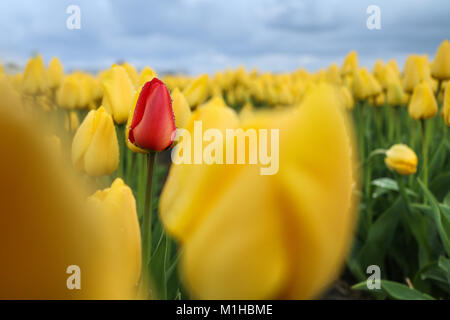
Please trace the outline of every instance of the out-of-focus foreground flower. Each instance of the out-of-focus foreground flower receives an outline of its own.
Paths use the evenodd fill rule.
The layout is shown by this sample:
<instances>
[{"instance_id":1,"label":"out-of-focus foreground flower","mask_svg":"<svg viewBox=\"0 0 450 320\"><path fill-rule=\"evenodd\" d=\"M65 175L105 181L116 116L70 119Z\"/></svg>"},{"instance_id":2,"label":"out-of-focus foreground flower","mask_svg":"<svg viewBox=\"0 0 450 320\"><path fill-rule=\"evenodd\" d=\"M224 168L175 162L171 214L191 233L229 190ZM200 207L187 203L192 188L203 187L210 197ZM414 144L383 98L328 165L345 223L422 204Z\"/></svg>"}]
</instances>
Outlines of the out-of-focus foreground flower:
<instances>
[{"instance_id":1,"label":"out-of-focus foreground flower","mask_svg":"<svg viewBox=\"0 0 450 320\"><path fill-rule=\"evenodd\" d=\"M117 234L112 235L105 231L105 226L113 225L112 218L87 209L85 205L85 196L78 182L67 166L62 164L42 135L36 135L36 132L44 132L37 123L21 114L19 102L6 85L0 78L0 143L2 150L8 156L0 157L0 172L3 182L0 186L0 262L0 299L102 299L135 298L134 291L130 289L128 264L120 254L112 254L104 248L111 248L111 243L117 242ZM71 274L67 272L68 266L77 265L81 271L81 290L70 290L67 286L67 280Z\"/></svg>"},{"instance_id":2,"label":"out-of-focus foreground flower","mask_svg":"<svg viewBox=\"0 0 450 320\"><path fill-rule=\"evenodd\" d=\"M348 250L355 221L352 198L353 169L351 133L343 114L334 90L328 85L322 84L312 89L298 108L249 116L240 125L243 129L279 128L279 140L280 164L278 173L271 176L260 175L260 165L173 165L160 200L160 216L167 230L181 242L183 249L181 272L187 287L195 298L220 299L260 299L283 298L296 299L316 297L338 274ZM202 120L204 128L212 127L221 130L236 128L239 124L237 116L226 106L210 105L196 109L186 129L192 130L192 121Z\"/></svg>"}]
</instances>

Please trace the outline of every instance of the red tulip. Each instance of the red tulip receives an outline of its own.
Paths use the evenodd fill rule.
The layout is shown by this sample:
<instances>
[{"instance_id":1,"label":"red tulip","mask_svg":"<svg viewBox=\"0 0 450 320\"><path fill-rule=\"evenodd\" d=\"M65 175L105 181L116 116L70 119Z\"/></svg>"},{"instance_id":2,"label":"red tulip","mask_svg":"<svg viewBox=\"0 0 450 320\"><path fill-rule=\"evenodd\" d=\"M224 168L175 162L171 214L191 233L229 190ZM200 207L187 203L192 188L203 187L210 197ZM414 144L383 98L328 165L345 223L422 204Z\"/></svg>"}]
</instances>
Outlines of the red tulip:
<instances>
[{"instance_id":1,"label":"red tulip","mask_svg":"<svg viewBox=\"0 0 450 320\"><path fill-rule=\"evenodd\" d=\"M143 86L138 98L129 130L129 138L130 142L143 149L160 152L168 148L173 142L176 130L171 98L167 88L161 80L154 78Z\"/></svg>"}]
</instances>

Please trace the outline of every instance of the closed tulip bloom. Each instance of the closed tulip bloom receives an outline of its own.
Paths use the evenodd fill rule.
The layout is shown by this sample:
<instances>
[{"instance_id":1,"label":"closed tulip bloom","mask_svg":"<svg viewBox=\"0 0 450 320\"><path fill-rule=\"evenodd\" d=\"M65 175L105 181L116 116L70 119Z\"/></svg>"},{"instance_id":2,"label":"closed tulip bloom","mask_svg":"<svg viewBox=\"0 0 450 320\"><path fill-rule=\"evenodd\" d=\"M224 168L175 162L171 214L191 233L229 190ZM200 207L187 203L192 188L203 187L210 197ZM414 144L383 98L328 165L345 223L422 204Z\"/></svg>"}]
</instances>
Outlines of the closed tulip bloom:
<instances>
[{"instance_id":1,"label":"closed tulip bloom","mask_svg":"<svg viewBox=\"0 0 450 320\"><path fill-rule=\"evenodd\" d=\"M447 83L444 95L443 114L444 119L447 126L450 126L450 84L448 83Z\"/></svg>"},{"instance_id":2,"label":"closed tulip bloom","mask_svg":"<svg viewBox=\"0 0 450 320\"><path fill-rule=\"evenodd\" d=\"M391 170L396 172L402 175L410 175L416 173L418 160L416 155L414 151L407 146L403 144L395 144L386 152L385 163L387 167Z\"/></svg>"},{"instance_id":3,"label":"closed tulip bloom","mask_svg":"<svg viewBox=\"0 0 450 320\"><path fill-rule=\"evenodd\" d=\"M126 123L135 92L134 86L129 77L124 67L116 65L112 67L108 74L104 78L102 83L104 90L104 94L102 104L107 111L113 116L114 121L118 124Z\"/></svg>"},{"instance_id":4,"label":"closed tulip bloom","mask_svg":"<svg viewBox=\"0 0 450 320\"><path fill-rule=\"evenodd\" d=\"M450 79L450 43L448 40L444 40L440 45L431 66L431 73L434 78L441 80L445 80Z\"/></svg>"},{"instance_id":5,"label":"closed tulip bloom","mask_svg":"<svg viewBox=\"0 0 450 320\"><path fill-rule=\"evenodd\" d=\"M366 69L362 68L355 71L353 85L353 90L355 97L359 100L363 100L369 98L371 94L370 90L371 90L369 81L368 77L368 73Z\"/></svg>"},{"instance_id":6,"label":"closed tulip bloom","mask_svg":"<svg viewBox=\"0 0 450 320\"><path fill-rule=\"evenodd\" d=\"M88 204L91 206L93 215L97 215L97 219L102 222L102 227L103 231L111 236L106 248L100 252L95 253L101 257L104 256L102 260L107 261L122 261L120 273L123 281L128 284L128 288L130 292L135 289L139 279L141 271L141 241L140 230L136 208L136 202L131 189L124 183L122 179L116 178L109 189L99 190L88 198Z\"/></svg>"},{"instance_id":7,"label":"closed tulip bloom","mask_svg":"<svg viewBox=\"0 0 450 320\"><path fill-rule=\"evenodd\" d=\"M178 128L184 128L191 115L191 110L187 101L183 94L182 94L178 88L176 88L171 92L173 110L175 118L175 126Z\"/></svg>"},{"instance_id":8,"label":"closed tulip bloom","mask_svg":"<svg viewBox=\"0 0 450 320\"><path fill-rule=\"evenodd\" d=\"M78 116L76 112L72 111L71 111L68 117L65 118L65 128L68 132L69 131L69 127L71 132L75 132L78 129L79 125L80 125Z\"/></svg>"},{"instance_id":9,"label":"closed tulip bloom","mask_svg":"<svg viewBox=\"0 0 450 320\"><path fill-rule=\"evenodd\" d=\"M412 92L417 85L424 81L431 83L431 78L430 69L426 56L410 55L407 59L405 63L403 83L404 90L408 92Z\"/></svg>"},{"instance_id":10,"label":"closed tulip bloom","mask_svg":"<svg viewBox=\"0 0 450 320\"><path fill-rule=\"evenodd\" d=\"M206 100L208 93L208 75L206 74L201 76L200 76L193 81L183 92L183 93L191 108L198 105L202 103Z\"/></svg>"},{"instance_id":11,"label":"closed tulip bloom","mask_svg":"<svg viewBox=\"0 0 450 320\"><path fill-rule=\"evenodd\" d=\"M192 297L202 299L305 299L317 297L338 275L351 243L355 218L352 196L353 168L349 128L331 85L321 84L309 92L298 109L260 113L241 123L242 129L279 129L279 145L280 165L278 173L268 176L260 175L260 165L172 165L169 175L160 199L160 216L167 230L181 242L183 252L180 263L182 278ZM209 107L194 111L191 122L202 113L210 127L225 128L235 128L239 125L232 118L216 112L226 112L229 108Z\"/></svg>"},{"instance_id":12,"label":"closed tulip bloom","mask_svg":"<svg viewBox=\"0 0 450 320\"><path fill-rule=\"evenodd\" d=\"M344 61L341 69L341 73L344 75L349 74L353 74L351 73L355 72L358 67L358 57L356 51L351 51L346 57Z\"/></svg>"},{"instance_id":13,"label":"closed tulip bloom","mask_svg":"<svg viewBox=\"0 0 450 320\"><path fill-rule=\"evenodd\" d=\"M176 130L171 98L168 89L160 79L155 78L144 85L137 100L132 120L129 128L128 137L130 142L140 148L152 151L162 151L170 147L174 139Z\"/></svg>"},{"instance_id":14,"label":"closed tulip bloom","mask_svg":"<svg viewBox=\"0 0 450 320\"><path fill-rule=\"evenodd\" d=\"M50 88L55 88L59 87L63 77L64 71L63 67L60 61L57 57L53 57L55 58L52 58L50 62L49 61L48 72L49 84Z\"/></svg>"},{"instance_id":15,"label":"closed tulip bloom","mask_svg":"<svg viewBox=\"0 0 450 320\"><path fill-rule=\"evenodd\" d=\"M111 116L102 106L97 110L91 110L83 121L75 134L72 145L72 161L76 169L84 172L91 176L102 176L111 174L117 169L119 160L119 150L115 127Z\"/></svg>"},{"instance_id":16,"label":"closed tulip bloom","mask_svg":"<svg viewBox=\"0 0 450 320\"><path fill-rule=\"evenodd\" d=\"M387 101L389 105L394 106L398 106L406 104L407 100L407 97L400 82L401 81L393 81L388 85L387 90Z\"/></svg>"},{"instance_id":17,"label":"closed tulip bloom","mask_svg":"<svg viewBox=\"0 0 450 320\"><path fill-rule=\"evenodd\" d=\"M122 64L121 64L125 69L130 79L134 86L136 86L137 85L139 81L139 77L138 73L136 69L132 64L125 62Z\"/></svg>"},{"instance_id":18,"label":"closed tulip bloom","mask_svg":"<svg viewBox=\"0 0 450 320\"><path fill-rule=\"evenodd\" d=\"M22 83L22 87L25 93L32 94L40 94L45 92L49 87L49 81L47 71L44 65L43 59L41 55L34 58L30 58L25 69L23 76Z\"/></svg>"},{"instance_id":19,"label":"closed tulip bloom","mask_svg":"<svg viewBox=\"0 0 450 320\"><path fill-rule=\"evenodd\" d=\"M349 89L345 86L341 86L340 89L340 95L345 109L352 110L354 107L354 100L352 95Z\"/></svg>"},{"instance_id":20,"label":"closed tulip bloom","mask_svg":"<svg viewBox=\"0 0 450 320\"><path fill-rule=\"evenodd\" d=\"M57 92L56 97L57 104L64 109L74 109L80 107L83 102L83 89L80 82L77 77L73 75L70 75L63 78L62 82Z\"/></svg>"},{"instance_id":21,"label":"closed tulip bloom","mask_svg":"<svg viewBox=\"0 0 450 320\"><path fill-rule=\"evenodd\" d=\"M438 110L437 103L434 95L428 83L423 82L415 87L415 88L409 104L408 111L410 115L413 119L425 119L430 118L435 116Z\"/></svg>"},{"instance_id":22,"label":"closed tulip bloom","mask_svg":"<svg viewBox=\"0 0 450 320\"><path fill-rule=\"evenodd\" d=\"M157 78L158 76L158 75L155 70L147 66L141 70L139 77L138 85L141 86L150 81L154 78Z\"/></svg>"}]
</instances>

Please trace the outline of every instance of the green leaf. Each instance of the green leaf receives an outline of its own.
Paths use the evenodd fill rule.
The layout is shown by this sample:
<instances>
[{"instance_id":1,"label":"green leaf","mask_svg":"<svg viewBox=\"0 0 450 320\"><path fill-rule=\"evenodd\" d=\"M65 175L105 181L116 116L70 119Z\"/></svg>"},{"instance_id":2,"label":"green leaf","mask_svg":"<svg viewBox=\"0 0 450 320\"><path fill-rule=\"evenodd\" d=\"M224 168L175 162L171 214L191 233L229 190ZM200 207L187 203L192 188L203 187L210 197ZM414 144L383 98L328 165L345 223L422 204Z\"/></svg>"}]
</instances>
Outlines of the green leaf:
<instances>
[{"instance_id":1,"label":"green leaf","mask_svg":"<svg viewBox=\"0 0 450 320\"><path fill-rule=\"evenodd\" d=\"M438 200L443 200L444 198L447 194L450 189L450 171L446 171L442 173L441 173L432 180L429 186L430 192L432 192Z\"/></svg>"},{"instance_id":2,"label":"green leaf","mask_svg":"<svg viewBox=\"0 0 450 320\"><path fill-rule=\"evenodd\" d=\"M432 177L442 169L445 163L446 158L447 156L447 152L446 139L442 139L439 144L435 151L433 152L433 156L431 159L429 166L429 176Z\"/></svg>"},{"instance_id":3,"label":"green leaf","mask_svg":"<svg viewBox=\"0 0 450 320\"><path fill-rule=\"evenodd\" d=\"M384 177L382 178L376 179L371 182L371 184L383 190L395 191L399 192L399 187L396 181L390 178ZM410 189L406 188L406 193L409 195L416 197L418 196L415 192ZM380 194L375 193L379 196Z\"/></svg>"},{"instance_id":4,"label":"green leaf","mask_svg":"<svg viewBox=\"0 0 450 320\"><path fill-rule=\"evenodd\" d=\"M401 300L435 300L434 298L427 294L421 292L417 290L400 283L386 280L381 280L381 289L368 289L366 281L358 283L351 288L357 290L361 290L370 292L373 291L383 291L389 296L394 299Z\"/></svg>"},{"instance_id":5,"label":"green leaf","mask_svg":"<svg viewBox=\"0 0 450 320\"><path fill-rule=\"evenodd\" d=\"M381 280L381 286L384 290L391 298L399 300L436 300L429 295L409 287L403 284L391 281Z\"/></svg>"},{"instance_id":6,"label":"green leaf","mask_svg":"<svg viewBox=\"0 0 450 320\"><path fill-rule=\"evenodd\" d=\"M366 241L359 255L359 260L363 269L370 265L376 264L382 267L386 253L390 246L400 219L403 210L405 210L403 202L399 196L393 204L393 205L384 212L381 215L370 227Z\"/></svg>"},{"instance_id":7,"label":"green leaf","mask_svg":"<svg viewBox=\"0 0 450 320\"><path fill-rule=\"evenodd\" d=\"M417 180L426 197L430 203L432 215L442 242L446 251L447 255L450 255L450 244L449 235L450 229L448 228L444 228L444 224L448 227L448 221L444 215L440 207L438 202L431 192L426 187L418 177Z\"/></svg>"}]
</instances>

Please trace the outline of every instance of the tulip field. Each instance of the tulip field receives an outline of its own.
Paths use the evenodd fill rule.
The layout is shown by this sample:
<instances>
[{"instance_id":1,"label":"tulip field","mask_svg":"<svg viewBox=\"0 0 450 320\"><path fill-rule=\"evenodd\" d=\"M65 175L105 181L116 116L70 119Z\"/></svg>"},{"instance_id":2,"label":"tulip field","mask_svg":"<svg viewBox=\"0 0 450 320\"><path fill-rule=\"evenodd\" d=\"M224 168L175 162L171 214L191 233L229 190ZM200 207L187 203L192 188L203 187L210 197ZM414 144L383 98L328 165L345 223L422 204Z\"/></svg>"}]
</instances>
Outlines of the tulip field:
<instances>
[{"instance_id":1,"label":"tulip field","mask_svg":"<svg viewBox=\"0 0 450 320\"><path fill-rule=\"evenodd\" d=\"M0 68L0 144L5 156L1 157L0 230L0 280L0 299L374 299L437 300L450 298L450 62L450 41L444 40L432 57L411 53L402 66L397 60L378 61L372 66L361 66L354 50L336 63L312 73L302 68L279 74L241 67L202 75L162 74L148 66L139 70L126 61L94 74L81 70L67 71L57 57L47 62L39 55L31 57L23 70L11 74Z\"/></svg>"}]
</instances>

